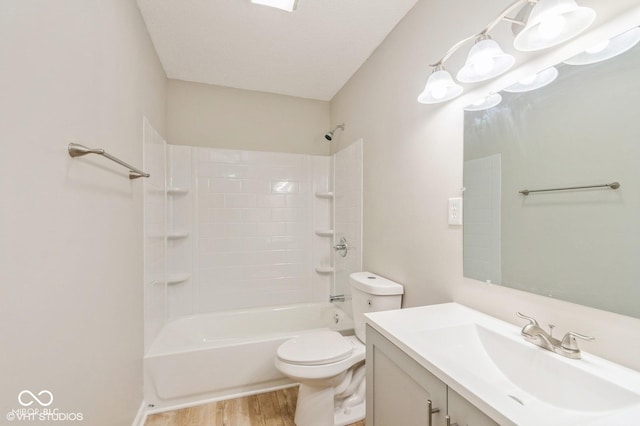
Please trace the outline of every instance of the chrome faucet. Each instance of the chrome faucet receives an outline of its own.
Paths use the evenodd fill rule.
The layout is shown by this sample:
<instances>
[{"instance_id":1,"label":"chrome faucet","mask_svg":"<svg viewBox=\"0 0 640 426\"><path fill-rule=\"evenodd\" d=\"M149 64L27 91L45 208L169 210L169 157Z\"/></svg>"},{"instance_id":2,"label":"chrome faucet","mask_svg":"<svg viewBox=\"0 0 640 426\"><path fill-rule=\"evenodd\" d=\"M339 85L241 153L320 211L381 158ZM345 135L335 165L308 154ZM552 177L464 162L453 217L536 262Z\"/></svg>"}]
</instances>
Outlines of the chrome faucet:
<instances>
[{"instance_id":1,"label":"chrome faucet","mask_svg":"<svg viewBox=\"0 0 640 426\"><path fill-rule=\"evenodd\" d=\"M330 295L329 300L331 302L345 302L346 300L346 299L345 295Z\"/></svg>"},{"instance_id":2,"label":"chrome faucet","mask_svg":"<svg viewBox=\"0 0 640 426\"><path fill-rule=\"evenodd\" d=\"M574 359L581 359L581 353L576 341L576 337L585 340L593 340L596 338L569 331L566 333L562 340L555 339L551 334L554 326L550 326L550 334L543 330L535 319L524 315L517 311L516 315L521 318L530 322L523 327L521 333L525 340L538 346L566 357Z\"/></svg>"}]
</instances>

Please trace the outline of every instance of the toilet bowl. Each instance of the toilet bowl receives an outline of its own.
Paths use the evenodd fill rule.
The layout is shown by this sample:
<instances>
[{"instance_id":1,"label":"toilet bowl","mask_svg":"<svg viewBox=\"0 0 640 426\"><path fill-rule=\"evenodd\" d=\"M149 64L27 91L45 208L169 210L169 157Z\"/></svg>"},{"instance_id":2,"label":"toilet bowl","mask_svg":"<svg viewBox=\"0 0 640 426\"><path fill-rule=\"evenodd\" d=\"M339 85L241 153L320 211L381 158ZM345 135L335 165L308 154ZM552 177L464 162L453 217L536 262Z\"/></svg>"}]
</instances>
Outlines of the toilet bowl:
<instances>
[{"instance_id":1,"label":"toilet bowl","mask_svg":"<svg viewBox=\"0 0 640 426\"><path fill-rule=\"evenodd\" d=\"M346 425L364 418L364 391L361 399L356 395L359 383L352 384L353 380L364 381L364 368L361 374L354 375L354 371L364 366L365 346L354 336L343 336L338 332L328 330L310 333L287 341L278 348L275 363L276 368L291 379L301 383L299 391L295 417L295 425ZM341 403L352 397L347 406ZM344 420L336 422L336 417ZM350 388L350 393L344 392Z\"/></svg>"},{"instance_id":2,"label":"toilet bowl","mask_svg":"<svg viewBox=\"0 0 640 426\"><path fill-rule=\"evenodd\" d=\"M328 329L306 334L289 340L279 347L275 359L275 365L278 370L290 378L300 383L294 423L299 426L342 426L362 420L365 416L365 321L364 314L368 312L400 308L403 287L399 284L367 272L359 272L350 275L355 336L344 336L337 332Z\"/></svg>"}]
</instances>

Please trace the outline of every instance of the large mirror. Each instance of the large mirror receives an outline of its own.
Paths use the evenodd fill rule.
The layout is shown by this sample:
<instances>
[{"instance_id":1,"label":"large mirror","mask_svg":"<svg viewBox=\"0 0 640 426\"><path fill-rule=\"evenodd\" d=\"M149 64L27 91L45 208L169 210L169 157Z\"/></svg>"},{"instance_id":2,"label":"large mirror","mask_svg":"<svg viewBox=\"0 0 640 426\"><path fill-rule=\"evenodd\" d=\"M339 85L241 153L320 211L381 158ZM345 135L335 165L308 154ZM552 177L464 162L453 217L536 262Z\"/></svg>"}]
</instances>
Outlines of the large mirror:
<instances>
[{"instance_id":1,"label":"large mirror","mask_svg":"<svg viewBox=\"0 0 640 426\"><path fill-rule=\"evenodd\" d=\"M464 155L464 273L467 277L640 318L640 44L613 58L586 65L557 65L558 76L552 83L536 90L516 93L501 91L502 103L490 109L465 112ZM598 186L594 188L557 190L584 186ZM590 54L599 52L597 45Z\"/></svg>"}]
</instances>

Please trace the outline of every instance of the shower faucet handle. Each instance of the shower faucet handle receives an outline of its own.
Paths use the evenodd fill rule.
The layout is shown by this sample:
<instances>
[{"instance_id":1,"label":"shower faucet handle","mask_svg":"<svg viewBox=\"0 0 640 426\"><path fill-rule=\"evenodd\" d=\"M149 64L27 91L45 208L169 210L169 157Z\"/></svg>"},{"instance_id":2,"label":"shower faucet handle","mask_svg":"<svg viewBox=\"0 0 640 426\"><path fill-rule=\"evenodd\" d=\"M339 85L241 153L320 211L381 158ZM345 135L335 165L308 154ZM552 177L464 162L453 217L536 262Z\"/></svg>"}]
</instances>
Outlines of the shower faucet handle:
<instances>
[{"instance_id":1,"label":"shower faucet handle","mask_svg":"<svg viewBox=\"0 0 640 426\"><path fill-rule=\"evenodd\" d=\"M347 254L349 249L347 241L344 236L342 237L341 237L338 243L339 244L334 245L333 248L341 257L346 257Z\"/></svg>"}]
</instances>

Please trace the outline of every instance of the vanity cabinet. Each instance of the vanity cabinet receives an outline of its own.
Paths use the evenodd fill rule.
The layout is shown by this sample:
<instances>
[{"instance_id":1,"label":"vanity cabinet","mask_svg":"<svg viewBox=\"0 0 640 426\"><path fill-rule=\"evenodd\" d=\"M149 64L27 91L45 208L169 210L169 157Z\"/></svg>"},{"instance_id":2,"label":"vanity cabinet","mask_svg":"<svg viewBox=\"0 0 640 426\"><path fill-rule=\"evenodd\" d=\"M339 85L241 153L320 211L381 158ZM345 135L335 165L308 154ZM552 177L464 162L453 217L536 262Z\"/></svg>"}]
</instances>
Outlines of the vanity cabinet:
<instances>
[{"instance_id":1,"label":"vanity cabinet","mask_svg":"<svg viewBox=\"0 0 640 426\"><path fill-rule=\"evenodd\" d=\"M456 424L459 426L494 426L498 424L473 405L472 404L450 388L447 388L447 409L451 425Z\"/></svg>"},{"instance_id":2,"label":"vanity cabinet","mask_svg":"<svg viewBox=\"0 0 640 426\"><path fill-rule=\"evenodd\" d=\"M458 394L403 351L371 327L367 326L366 383L367 402L366 426L415 426L422 425L445 426L449 415L451 425L466 426L493 426L498 424ZM431 420L429 410L430 405L432 409Z\"/></svg>"}]
</instances>

